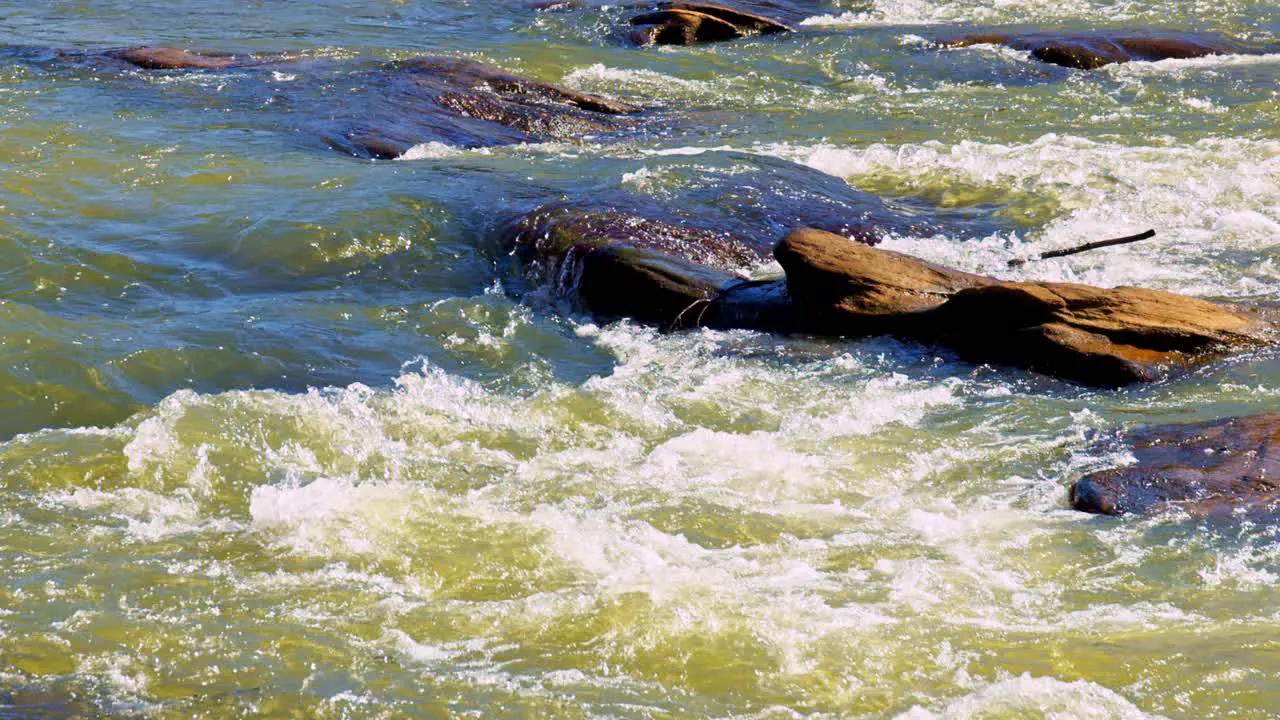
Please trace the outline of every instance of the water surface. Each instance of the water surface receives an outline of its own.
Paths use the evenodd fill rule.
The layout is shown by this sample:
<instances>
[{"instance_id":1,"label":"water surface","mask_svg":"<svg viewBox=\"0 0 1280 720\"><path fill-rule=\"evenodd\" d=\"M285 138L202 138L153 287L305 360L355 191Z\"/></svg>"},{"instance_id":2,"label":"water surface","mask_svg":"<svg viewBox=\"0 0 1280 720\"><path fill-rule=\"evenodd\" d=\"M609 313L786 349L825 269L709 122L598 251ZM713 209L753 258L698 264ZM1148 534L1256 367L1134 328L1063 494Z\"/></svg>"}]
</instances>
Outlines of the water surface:
<instances>
[{"instance_id":1,"label":"water surface","mask_svg":"<svg viewBox=\"0 0 1280 720\"><path fill-rule=\"evenodd\" d=\"M994 46L938 51L926 41L936 33L991 26L1197 29L1263 43L1280 35L1273 3L1068 0L876 0L815 7L800 34L691 49L627 49L612 36L627 10L609 5L539 13L515 3L396 1L243 2L228 0L24 2L0 2L0 44L73 50L157 43L240 52L290 52L318 67L431 53L481 60L542 79L659 109L650 129L613 139L487 149L421 145L406 160L369 163L329 151L292 121L323 108L270 104L305 79L267 72L168 72L114 76L39 62L25 49L0 56L0 717L544 717L1262 718L1280 715L1280 551L1274 526L1203 527L1179 518L1097 518L1067 510L1065 490L1078 475L1125 459L1102 448L1125 427L1268 411L1280 408L1280 354L1244 355L1160 384L1101 393L1024 372L967 365L936 349L887 340L823 341L714 330L666 335L626 322L601 325L516 296L495 269L494 232L501 220L549 201L632 193L678 207L737 177L800 198L833 176L947 225L948 233L890 238L885 247L999 277L1125 284L1258 302L1280 297L1280 56L1224 57L1067 71ZM1156 240L1008 270L1007 259L1152 227ZM787 160L826 174L784 173Z\"/></svg>"}]
</instances>

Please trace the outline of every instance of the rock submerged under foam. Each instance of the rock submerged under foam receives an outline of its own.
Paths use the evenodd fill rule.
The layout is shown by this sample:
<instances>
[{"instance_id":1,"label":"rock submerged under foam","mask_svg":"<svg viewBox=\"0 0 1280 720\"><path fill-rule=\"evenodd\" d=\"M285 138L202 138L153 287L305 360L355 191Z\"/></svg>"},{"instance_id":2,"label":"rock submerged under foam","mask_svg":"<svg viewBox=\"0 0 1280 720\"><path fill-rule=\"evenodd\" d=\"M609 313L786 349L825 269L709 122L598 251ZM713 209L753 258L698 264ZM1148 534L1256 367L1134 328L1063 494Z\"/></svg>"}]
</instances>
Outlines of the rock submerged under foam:
<instances>
[{"instance_id":1,"label":"rock submerged under foam","mask_svg":"<svg viewBox=\"0 0 1280 720\"><path fill-rule=\"evenodd\" d=\"M1125 287L1107 289L1069 283L1009 282L958 271L898 253L873 248L832 233L806 228L791 231L773 250L785 277L749 282L731 271L742 258L732 253L733 239L720 236L706 245L700 233L676 224L663 225L657 242L649 229L625 228L601 232L589 222L577 221L567 235L535 217L506 239L516 253L533 258L543 277L557 277L561 294L570 294L587 312L606 317L628 317L673 328L703 326L844 337L887 335L947 347L969 360L1023 368L1088 385L1108 387L1159 380L1175 369L1192 367L1229 352L1257 347L1273 341L1271 321L1252 311L1162 291Z\"/></svg>"},{"instance_id":2,"label":"rock submerged under foam","mask_svg":"<svg viewBox=\"0 0 1280 720\"><path fill-rule=\"evenodd\" d=\"M1195 517L1212 518L1244 517L1273 521L1280 518L1280 414L1272 413L1189 424L1178 424L1144 428L1134 432L1125 442L1135 458L1134 464L1088 474L1074 483L1069 494L1072 507L1081 511L1104 515L1146 514L1177 510Z\"/></svg>"}]
</instances>

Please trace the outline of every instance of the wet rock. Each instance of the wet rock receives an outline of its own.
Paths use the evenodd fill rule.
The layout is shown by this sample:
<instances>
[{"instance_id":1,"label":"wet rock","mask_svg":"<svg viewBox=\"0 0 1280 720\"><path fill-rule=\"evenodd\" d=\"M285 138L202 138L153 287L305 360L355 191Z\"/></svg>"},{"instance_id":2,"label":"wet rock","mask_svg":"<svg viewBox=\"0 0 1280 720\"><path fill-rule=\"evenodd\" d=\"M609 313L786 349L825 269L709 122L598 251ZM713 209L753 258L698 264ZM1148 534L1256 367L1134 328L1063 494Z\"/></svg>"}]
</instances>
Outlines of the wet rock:
<instances>
[{"instance_id":1,"label":"wet rock","mask_svg":"<svg viewBox=\"0 0 1280 720\"><path fill-rule=\"evenodd\" d=\"M218 70L259 65L271 59L252 56L238 56L230 54L210 53L199 53L177 48L145 46L108 51L104 55L121 60L143 69L156 70L199 69Z\"/></svg>"},{"instance_id":2,"label":"wet rock","mask_svg":"<svg viewBox=\"0 0 1280 720\"><path fill-rule=\"evenodd\" d=\"M629 22L638 28L631 33L630 38L636 45L688 45L729 40L751 36L773 34L793 31L790 26L764 16L719 5L687 2L665 2L660 4L658 10L632 17Z\"/></svg>"},{"instance_id":3,"label":"wet rock","mask_svg":"<svg viewBox=\"0 0 1280 720\"><path fill-rule=\"evenodd\" d=\"M1090 385L1112 387L1164 377L1170 369L1192 366L1226 352L1256 347L1275 339L1270 322L1251 312L1173 293L1130 287L1106 289L1067 283L1004 282L947 269L908 256L855 245L844 238L813 230L795 230L777 248L776 255L787 274L790 295L838 334L887 333L948 346L968 359L1026 368Z\"/></svg>"},{"instance_id":4,"label":"wet rock","mask_svg":"<svg viewBox=\"0 0 1280 720\"><path fill-rule=\"evenodd\" d=\"M793 317L781 318L793 310L784 281L745 284L743 274L767 262L779 238L797 224L816 224L870 245L889 232L934 231L934 227L922 219L896 214L876 197L853 189L846 182L797 163L727 152L709 155L700 162L696 182L668 190L661 201L628 192L604 193L582 203L561 202L545 206L504 227L496 253L513 276L531 280L535 286L551 287L557 297L570 299L582 309L604 318L629 317L664 326L748 327L793 332L808 326ZM653 171L665 175L663 160L652 161Z\"/></svg>"},{"instance_id":5,"label":"wet rock","mask_svg":"<svg viewBox=\"0 0 1280 720\"><path fill-rule=\"evenodd\" d=\"M808 228L791 231L773 251L786 277L747 281L743 272L763 259L742 236L618 211L593 212L559 206L540 210L518 222L506 235L504 247L523 264L517 272L553 286L558 296L575 298L587 311L608 317L626 317L674 328L703 326L836 336L890 335L951 348L969 360L1019 367L1094 386L1111 387L1163 378L1171 369L1189 367L1226 353L1273 342L1275 334L1269 320L1249 311L1165 292L1136 288L1105 289L1066 283L1005 282L936 265L903 254L871 248L842 236Z\"/></svg>"},{"instance_id":6,"label":"wet rock","mask_svg":"<svg viewBox=\"0 0 1280 720\"><path fill-rule=\"evenodd\" d=\"M511 74L483 64L447 58L420 58L384 65L363 76L364 104L347 109L349 127L319 130L332 147L361 157L395 158L420 143L439 142L461 147L486 147L508 144L579 140L584 137L610 133L630 126L634 120L626 116L640 112L638 107Z\"/></svg>"},{"instance_id":7,"label":"wet rock","mask_svg":"<svg viewBox=\"0 0 1280 720\"><path fill-rule=\"evenodd\" d=\"M1091 473L1074 482L1070 494L1071 507L1086 512L1110 515L1151 513L1177 509L1197 517L1226 517L1240 514L1273 521L1280 516L1280 414L1276 413L1191 424L1161 426L1137 430L1126 442L1137 461L1132 465Z\"/></svg>"},{"instance_id":8,"label":"wet rock","mask_svg":"<svg viewBox=\"0 0 1280 720\"><path fill-rule=\"evenodd\" d=\"M730 235L668 218L658 218L621 210L586 210L555 204L524 217L505 232L503 242L518 263L516 272L538 283L550 285L560 297L570 297L594 314L610 318L628 317L652 324L671 325L689 306L706 301L737 280L748 267L760 263L764 256Z\"/></svg>"},{"instance_id":9,"label":"wet rock","mask_svg":"<svg viewBox=\"0 0 1280 720\"><path fill-rule=\"evenodd\" d=\"M994 32L939 38L939 45L952 48L983 44L997 44L1028 52L1035 58L1044 62L1071 68L1091 70L1115 63L1191 58L1227 54L1258 53L1262 50L1245 46L1223 38L1185 33L1106 33L1084 34L1043 32L1023 33Z\"/></svg>"},{"instance_id":10,"label":"wet rock","mask_svg":"<svg viewBox=\"0 0 1280 720\"><path fill-rule=\"evenodd\" d=\"M979 361L1012 364L1092 385L1111 386L1161 379L1169 369L1192 366L1221 353L1255 347L1266 341L1267 329L1263 319L1247 311L1173 293L1130 287L1105 289L1070 283L1000 283L960 292L936 313L943 337L963 355ZM959 333L945 331L967 321L974 326Z\"/></svg>"},{"instance_id":11,"label":"wet rock","mask_svg":"<svg viewBox=\"0 0 1280 720\"><path fill-rule=\"evenodd\" d=\"M775 257L784 269L790 295L811 314L818 317L828 334L845 335L893 334L916 336L924 333L934 311L963 289L988 285L996 281L929 263L896 252L878 250L820 230L805 228L792 231L775 247Z\"/></svg>"}]
</instances>

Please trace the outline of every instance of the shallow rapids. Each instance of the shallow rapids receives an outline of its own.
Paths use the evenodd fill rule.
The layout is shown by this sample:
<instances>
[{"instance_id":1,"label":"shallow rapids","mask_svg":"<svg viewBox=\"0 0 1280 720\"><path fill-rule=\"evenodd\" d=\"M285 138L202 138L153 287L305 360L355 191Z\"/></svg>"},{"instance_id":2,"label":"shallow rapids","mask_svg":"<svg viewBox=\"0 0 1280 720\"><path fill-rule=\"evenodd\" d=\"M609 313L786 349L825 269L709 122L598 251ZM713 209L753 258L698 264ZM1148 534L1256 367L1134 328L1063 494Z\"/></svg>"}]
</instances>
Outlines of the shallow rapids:
<instances>
[{"instance_id":1,"label":"shallow rapids","mask_svg":"<svg viewBox=\"0 0 1280 720\"><path fill-rule=\"evenodd\" d=\"M940 230L888 236L882 247L1001 278L1135 285L1233 301L1280 302L1280 55L1228 56L1069 71L993 45L939 51L928 40L939 33L997 26L1196 29L1263 43L1280 37L1271 2L966 0L815 3L795 34L694 48L634 49L617 41L626 8L604 5L536 11L520 3L406 0L291 4L200 0L27 3L0 1L0 141L0 718L461 717L648 718L1270 718L1280 713L1280 539L1274 526L1086 515L1068 509L1065 490L1079 475L1130 460L1115 440L1122 428L1280 410L1280 352L1247 353L1155 385L1097 392L1028 372L969 365L938 349L882 338L846 342L705 330L666 334L626 321L601 325L504 278L494 236L503 223L547 202L631 196L739 224L776 222L764 206L832 198L840 181ZM325 97L286 70L107 74L53 65L24 48L96 49L148 43L237 52L284 52L319 64L443 53L648 107L653 124L620 137L478 149L424 142L395 162L346 158L307 134L299 112L322 114ZM1009 269L1008 260L1152 227L1151 241Z\"/></svg>"}]
</instances>

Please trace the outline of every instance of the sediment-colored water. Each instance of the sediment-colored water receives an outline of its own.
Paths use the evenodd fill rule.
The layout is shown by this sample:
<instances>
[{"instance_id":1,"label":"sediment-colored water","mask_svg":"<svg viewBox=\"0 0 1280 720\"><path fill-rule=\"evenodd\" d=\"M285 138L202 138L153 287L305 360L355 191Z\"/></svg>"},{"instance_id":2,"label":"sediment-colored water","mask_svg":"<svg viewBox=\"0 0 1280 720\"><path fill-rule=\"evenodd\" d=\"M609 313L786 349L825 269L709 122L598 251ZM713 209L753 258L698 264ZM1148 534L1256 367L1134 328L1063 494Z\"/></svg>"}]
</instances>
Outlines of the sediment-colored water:
<instances>
[{"instance_id":1,"label":"sediment-colored water","mask_svg":"<svg viewBox=\"0 0 1280 720\"><path fill-rule=\"evenodd\" d=\"M884 339L839 342L709 330L665 335L629 322L600 325L512 295L495 270L491 239L498 220L551 200L625 191L680 204L708 182L798 162L885 198L897 209L939 217L954 233L892 237L885 247L999 277L1072 280L1259 301L1280 300L1280 55L1214 57L1071 71L988 46L939 51L926 42L936 32L991 26L1200 29L1261 43L1280 36L1273 2L872 0L821 7L794 35L683 49L629 49L609 37L628 12L613 6L540 13L516 3L398 0L100 2L0 2L0 44L87 49L150 43L325 58L455 55L665 111L653 130L617 138L475 150L425 143L401 161L361 161L318 148L233 72L181 71L114 77L0 57L0 717L1262 718L1280 716L1280 544L1271 525L1208 526L1178 517L1100 518L1068 510L1065 489L1081 473L1125 460L1095 443L1133 425L1213 418L1280 408L1280 353L1246 354L1155 385L1097 392L1025 372L968 365L935 349ZM1006 260L1152 226L1153 241L1008 269ZM803 175L783 191L804 197Z\"/></svg>"}]
</instances>

